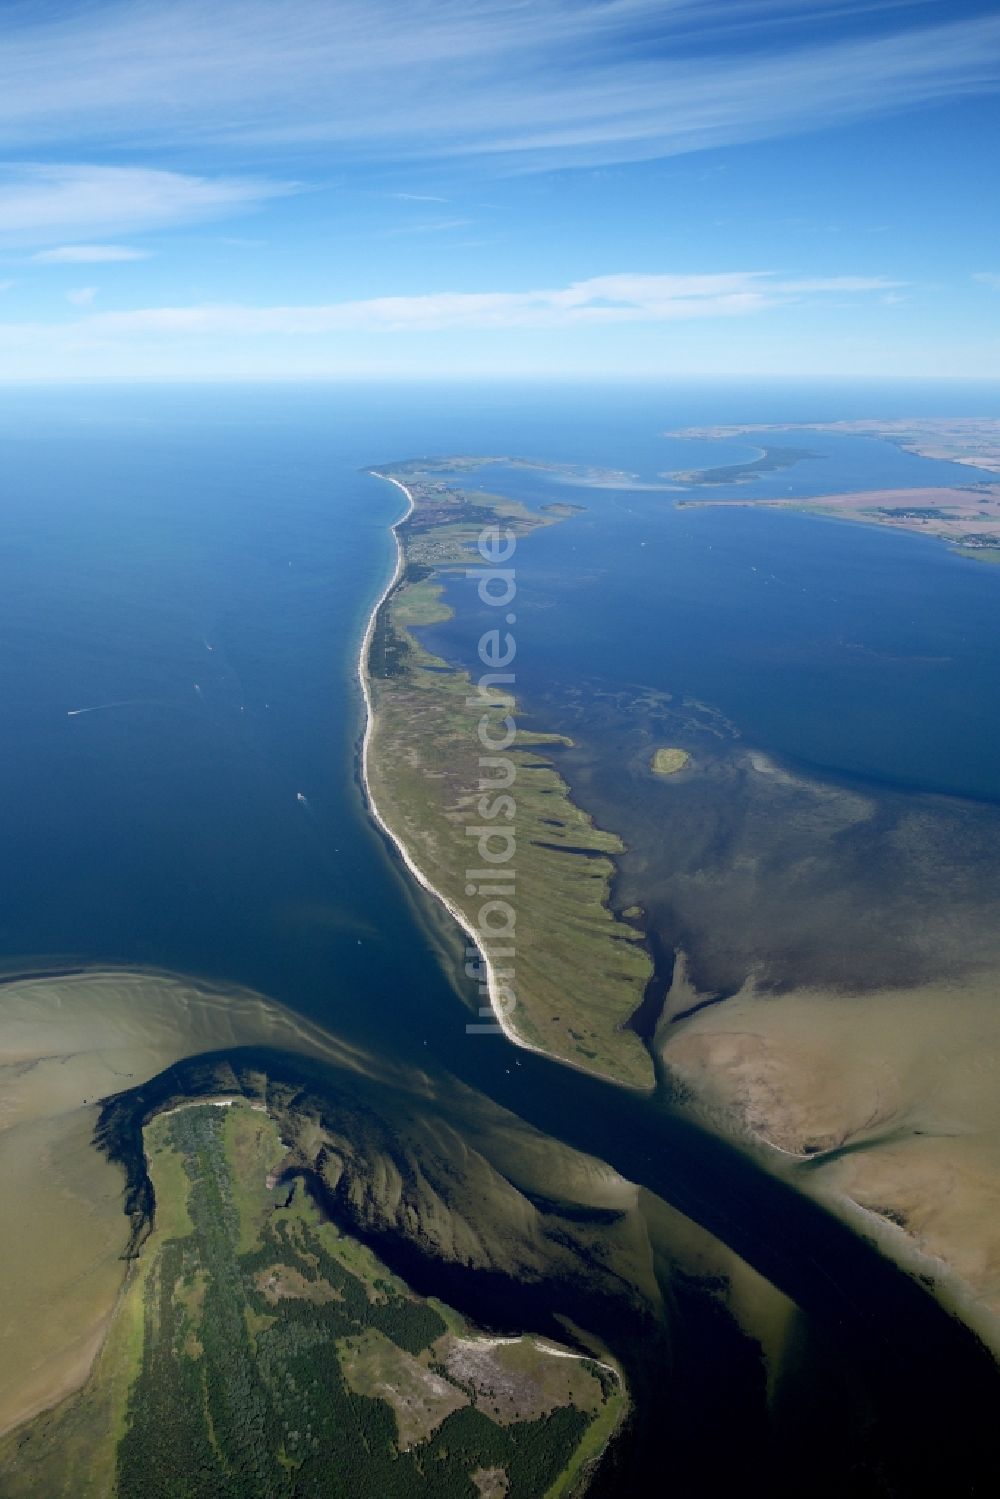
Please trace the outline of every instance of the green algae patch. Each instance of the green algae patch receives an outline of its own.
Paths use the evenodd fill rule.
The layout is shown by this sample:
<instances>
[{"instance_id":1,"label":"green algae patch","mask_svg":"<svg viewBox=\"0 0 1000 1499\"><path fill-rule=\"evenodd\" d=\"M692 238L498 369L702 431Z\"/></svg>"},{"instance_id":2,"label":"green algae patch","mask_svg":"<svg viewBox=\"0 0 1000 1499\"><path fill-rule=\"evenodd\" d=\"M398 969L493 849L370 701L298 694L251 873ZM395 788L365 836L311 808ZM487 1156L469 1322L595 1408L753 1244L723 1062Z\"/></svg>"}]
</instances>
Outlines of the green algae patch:
<instances>
[{"instance_id":1,"label":"green algae patch","mask_svg":"<svg viewBox=\"0 0 1000 1499\"><path fill-rule=\"evenodd\" d=\"M658 775L666 777L676 774L688 767L691 762L691 756L689 752L680 748L672 747L660 747L655 750L652 760L652 770Z\"/></svg>"}]
</instances>

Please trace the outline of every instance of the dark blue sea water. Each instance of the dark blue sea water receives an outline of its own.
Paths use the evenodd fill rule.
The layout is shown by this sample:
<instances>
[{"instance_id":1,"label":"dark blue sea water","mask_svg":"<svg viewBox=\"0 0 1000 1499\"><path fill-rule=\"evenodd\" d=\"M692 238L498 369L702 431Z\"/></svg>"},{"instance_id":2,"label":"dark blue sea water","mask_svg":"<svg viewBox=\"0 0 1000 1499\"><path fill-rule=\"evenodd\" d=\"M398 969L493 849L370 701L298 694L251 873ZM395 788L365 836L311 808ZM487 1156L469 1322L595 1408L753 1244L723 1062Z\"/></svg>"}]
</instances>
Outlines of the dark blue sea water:
<instances>
[{"instance_id":1,"label":"dark blue sea water","mask_svg":"<svg viewBox=\"0 0 1000 1499\"><path fill-rule=\"evenodd\" d=\"M450 1073L660 1192L741 1251L803 1304L865 1328L900 1293L899 1336L933 1349L911 1286L877 1280L868 1249L665 1111L492 1039L465 1035L466 1016L396 864L368 822L355 778L362 705L355 672L361 632L395 559L388 526L401 510L398 493L360 469L419 454L508 454L634 470L648 478L673 467L738 461L746 445L668 443L663 429L694 424L996 413L999 392L981 387L734 387L470 389L428 387L61 388L0 391L0 859L0 960L8 971L62 962L138 964L252 985L379 1051ZM626 682L686 693L727 713L752 744L841 771L995 798L1000 570L953 558L936 543L790 516L676 509L671 492L570 489L512 469L503 483L534 502L573 497L589 508L526 542L519 553L518 691L541 698L556 678ZM825 458L769 478L800 491L941 479L946 474L875 443L822 439ZM703 1467L708 1429L683 1392L694 1369L710 1403L721 1398L711 1356L693 1340L670 1390ZM478 621L464 608L440 640L463 659L474 647ZM659 1462L657 1421L649 1415L649 1453ZM892 1362L885 1389L903 1377Z\"/></svg>"},{"instance_id":2,"label":"dark blue sea water","mask_svg":"<svg viewBox=\"0 0 1000 1499\"><path fill-rule=\"evenodd\" d=\"M662 431L691 423L992 412L998 393L981 387L735 388L698 387L533 390L375 387L6 390L0 402L0 641L0 814L4 835L0 948L8 965L59 957L146 963L246 981L316 1013L383 1006L407 984L378 930L409 918L397 878L367 822L352 778L361 707L354 669L364 620L393 560L388 530L399 496L360 467L418 453L493 452L630 469L648 477L681 461ZM574 497L589 508L521 547L518 685L528 696L553 678L600 677L682 691L724 710L752 743L825 766L991 798L999 795L1000 668L995 629L1000 570L952 556L940 543L830 522L751 511L676 510L672 493L568 489L515 469L489 478L531 498ZM829 456L770 477L800 491L945 478L948 465L926 464L882 443L824 436L813 443ZM467 610L452 626L450 645L461 654L476 637ZM705 462L730 460L727 444L707 444Z\"/></svg>"}]
</instances>

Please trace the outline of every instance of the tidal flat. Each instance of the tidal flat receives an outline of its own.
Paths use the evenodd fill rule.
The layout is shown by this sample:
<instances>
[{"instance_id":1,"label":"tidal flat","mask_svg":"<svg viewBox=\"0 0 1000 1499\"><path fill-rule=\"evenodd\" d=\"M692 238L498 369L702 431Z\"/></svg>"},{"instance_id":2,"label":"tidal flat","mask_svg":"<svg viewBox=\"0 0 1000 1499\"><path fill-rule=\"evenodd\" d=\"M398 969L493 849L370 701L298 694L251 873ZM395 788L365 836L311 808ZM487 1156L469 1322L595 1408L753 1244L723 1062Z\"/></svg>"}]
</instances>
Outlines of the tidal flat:
<instances>
[{"instance_id":1,"label":"tidal flat","mask_svg":"<svg viewBox=\"0 0 1000 1499\"><path fill-rule=\"evenodd\" d=\"M701 1117L729 1135L746 1138L773 1170L833 1207L886 1254L934 1288L934 1293L1000 1355L1000 1104L996 1083L1000 1065L1000 1021L995 974L975 979L872 992L798 987L778 995L757 988L752 980L722 1004L687 991L684 1019L664 1021L657 1038L668 1079Z\"/></svg>"},{"instance_id":2,"label":"tidal flat","mask_svg":"<svg viewBox=\"0 0 1000 1499\"><path fill-rule=\"evenodd\" d=\"M759 1151L770 1168L784 1174L788 1156L802 1156L808 1169L788 1178L842 1214L1000 1349L995 1266L1000 1260L993 1207L1000 1172L994 1117L987 1097L969 1089L956 1134L977 1143L944 1145L954 1109L933 1106L975 1056L991 1058L1000 943L990 914L1000 893L1000 815L989 804L817 773L754 748L720 708L679 694L585 679L538 687L527 697L532 721L561 731L558 766L571 803L617 837L605 898L610 910L643 934L656 965L631 1016L633 1032L645 1039L665 1095L710 1127ZM446 571L414 580L409 615L403 592L400 619L417 632L411 648L428 666L431 691L459 669L429 650L442 636L433 628L449 615ZM806 1100L823 1127L787 1146L796 1099ZM538 888L540 930L556 934L560 919L545 886ZM818 1043L808 1054L795 1041L797 1016L812 1017ZM417 464L401 470L441 494L447 487ZM526 558L539 535L543 503L524 527ZM865 1047L883 1059L874 1103ZM952 1062L945 1063L941 1047L959 1018ZM894 1055L891 1040L898 1026L912 1041ZM905 1171L891 1172L905 1139ZM783 1084L785 1068L801 1082Z\"/></svg>"},{"instance_id":3,"label":"tidal flat","mask_svg":"<svg viewBox=\"0 0 1000 1499\"><path fill-rule=\"evenodd\" d=\"M699 703L591 684L539 706L574 739L562 763L575 796L621 833L627 849L617 860L614 902L637 906L661 953L662 1004L647 1030L659 1059L661 1082L679 1106L729 1138L744 1140L772 1169L833 1207L887 1255L932 1286L935 1294L1000 1352L1000 1134L996 1081L1000 1068L1000 941L992 915L1000 895L1000 809L987 804L822 775L747 746L735 725ZM669 736L697 758L698 775L661 778L653 767L650 746Z\"/></svg>"}]
</instances>

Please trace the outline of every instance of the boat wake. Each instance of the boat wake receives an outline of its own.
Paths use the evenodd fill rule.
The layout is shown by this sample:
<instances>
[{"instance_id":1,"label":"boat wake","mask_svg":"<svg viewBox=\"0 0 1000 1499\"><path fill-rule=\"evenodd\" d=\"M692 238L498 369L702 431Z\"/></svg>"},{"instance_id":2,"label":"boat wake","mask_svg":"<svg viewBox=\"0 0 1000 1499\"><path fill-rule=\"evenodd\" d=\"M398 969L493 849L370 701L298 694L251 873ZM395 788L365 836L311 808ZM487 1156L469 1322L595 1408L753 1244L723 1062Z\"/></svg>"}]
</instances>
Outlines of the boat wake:
<instances>
[{"instance_id":1,"label":"boat wake","mask_svg":"<svg viewBox=\"0 0 1000 1499\"><path fill-rule=\"evenodd\" d=\"M147 704L154 700L134 699L116 701L87 706L67 711L67 716L73 717L105 710L129 706Z\"/></svg>"}]
</instances>

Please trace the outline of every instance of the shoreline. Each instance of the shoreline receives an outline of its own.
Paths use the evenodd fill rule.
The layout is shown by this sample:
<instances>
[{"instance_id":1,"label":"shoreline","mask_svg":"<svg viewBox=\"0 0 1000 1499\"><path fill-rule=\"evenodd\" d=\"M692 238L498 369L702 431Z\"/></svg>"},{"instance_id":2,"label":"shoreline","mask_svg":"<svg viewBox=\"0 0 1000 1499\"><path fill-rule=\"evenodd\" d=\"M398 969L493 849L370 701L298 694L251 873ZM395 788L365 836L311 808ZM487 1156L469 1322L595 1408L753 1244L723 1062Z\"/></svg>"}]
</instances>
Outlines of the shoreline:
<instances>
[{"instance_id":1,"label":"shoreline","mask_svg":"<svg viewBox=\"0 0 1000 1499\"><path fill-rule=\"evenodd\" d=\"M486 972L488 997L495 1021L505 1038L522 1049L555 1060L561 1060L521 1036L500 1005L494 964L480 944L475 931L462 911L437 888L419 867L403 840L388 824L379 809L373 793L368 772L368 760L374 727L374 709L368 663L370 646L379 612L400 580L405 566L404 549L397 530L412 514L415 504L411 491L402 481L372 468L366 471L374 477L395 485L407 498L407 510L390 527L396 549L396 564L391 577L371 611L362 640L358 662L358 675L365 703L366 719L362 742L360 762L361 781L368 808L378 828L388 838L419 885L431 894L450 914L478 954Z\"/></svg>"}]
</instances>

